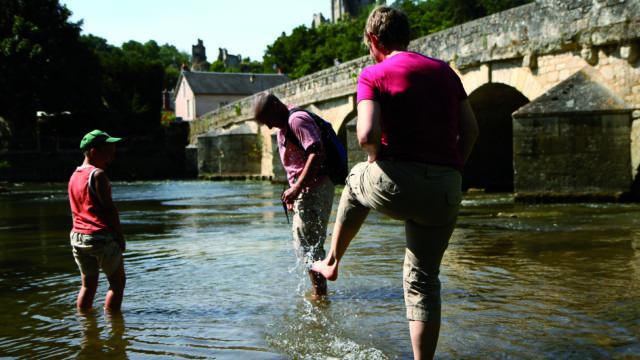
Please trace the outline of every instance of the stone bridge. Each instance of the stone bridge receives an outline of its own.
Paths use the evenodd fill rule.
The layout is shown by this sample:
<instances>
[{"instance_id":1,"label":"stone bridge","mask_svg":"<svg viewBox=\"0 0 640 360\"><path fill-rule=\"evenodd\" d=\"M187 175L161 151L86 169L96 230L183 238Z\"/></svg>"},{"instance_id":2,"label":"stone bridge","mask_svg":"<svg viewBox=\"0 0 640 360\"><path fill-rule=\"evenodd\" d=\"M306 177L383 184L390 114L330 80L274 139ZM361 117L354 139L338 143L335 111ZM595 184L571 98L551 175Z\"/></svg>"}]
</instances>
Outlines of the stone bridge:
<instances>
[{"instance_id":1,"label":"stone bridge","mask_svg":"<svg viewBox=\"0 0 640 360\"><path fill-rule=\"evenodd\" d=\"M409 49L447 61L460 75L479 123L481 135L465 170L464 188L481 188L490 191L514 191L522 197L589 196L618 197L638 188L636 177L640 160L640 0L539 0L533 3L480 19L412 41ZM282 167L272 142L273 135L266 127L258 125L252 117L253 97L248 97L210 113L191 123L188 154L201 177L257 176L282 178ZM347 149L351 163L365 159L355 140L356 85L359 72L374 61L367 56L313 74L270 89L285 102L313 110L332 123Z\"/></svg>"}]
</instances>

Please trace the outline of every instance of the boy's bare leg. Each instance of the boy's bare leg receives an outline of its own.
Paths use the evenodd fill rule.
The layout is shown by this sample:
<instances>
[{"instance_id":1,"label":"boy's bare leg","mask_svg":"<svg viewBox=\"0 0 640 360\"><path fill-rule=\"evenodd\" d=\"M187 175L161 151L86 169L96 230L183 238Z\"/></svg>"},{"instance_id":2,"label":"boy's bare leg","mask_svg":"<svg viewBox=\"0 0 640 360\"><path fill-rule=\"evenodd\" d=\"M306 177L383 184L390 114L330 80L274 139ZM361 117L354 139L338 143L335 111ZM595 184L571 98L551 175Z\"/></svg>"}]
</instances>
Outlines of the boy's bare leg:
<instances>
[{"instance_id":1,"label":"boy's bare leg","mask_svg":"<svg viewBox=\"0 0 640 360\"><path fill-rule=\"evenodd\" d=\"M327 295L327 281L325 277L321 274L313 270L309 270L310 277L314 290L314 297L322 297Z\"/></svg>"},{"instance_id":2,"label":"boy's bare leg","mask_svg":"<svg viewBox=\"0 0 640 360\"><path fill-rule=\"evenodd\" d=\"M108 279L110 286L105 299L105 309L111 311L119 311L121 308L121 304L122 304L126 279L123 262L123 259L121 258L117 269Z\"/></svg>"},{"instance_id":3,"label":"boy's bare leg","mask_svg":"<svg viewBox=\"0 0 640 360\"><path fill-rule=\"evenodd\" d=\"M427 322L410 320L410 333L415 360L429 359L433 359L437 345L440 327L440 322Z\"/></svg>"},{"instance_id":4,"label":"boy's bare leg","mask_svg":"<svg viewBox=\"0 0 640 360\"><path fill-rule=\"evenodd\" d=\"M99 276L89 276L81 275L82 281L82 286L78 294L77 303L77 308L82 311L91 309L93 307L93 303L96 293L98 285Z\"/></svg>"},{"instance_id":5,"label":"boy's bare leg","mask_svg":"<svg viewBox=\"0 0 640 360\"><path fill-rule=\"evenodd\" d=\"M338 265L340 260L346 251L351 241L359 231L360 226L355 229L343 226L341 222L335 222L330 251L324 260L314 262L312 265L312 270L322 274L327 280L334 281L338 278Z\"/></svg>"}]
</instances>

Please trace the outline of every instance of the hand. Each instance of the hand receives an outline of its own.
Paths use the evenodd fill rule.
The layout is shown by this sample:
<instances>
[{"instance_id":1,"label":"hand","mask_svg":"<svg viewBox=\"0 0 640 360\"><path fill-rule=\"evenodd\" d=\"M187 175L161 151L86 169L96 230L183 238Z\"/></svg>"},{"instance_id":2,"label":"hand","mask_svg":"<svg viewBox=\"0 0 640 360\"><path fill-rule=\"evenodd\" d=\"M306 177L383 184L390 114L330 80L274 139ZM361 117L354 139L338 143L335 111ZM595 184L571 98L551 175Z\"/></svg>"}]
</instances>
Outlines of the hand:
<instances>
[{"instance_id":1,"label":"hand","mask_svg":"<svg viewBox=\"0 0 640 360\"><path fill-rule=\"evenodd\" d=\"M287 206L288 211L292 211L294 202L298 197L301 191L301 189L299 185L295 184L294 185L285 191L282 195L282 200Z\"/></svg>"}]
</instances>

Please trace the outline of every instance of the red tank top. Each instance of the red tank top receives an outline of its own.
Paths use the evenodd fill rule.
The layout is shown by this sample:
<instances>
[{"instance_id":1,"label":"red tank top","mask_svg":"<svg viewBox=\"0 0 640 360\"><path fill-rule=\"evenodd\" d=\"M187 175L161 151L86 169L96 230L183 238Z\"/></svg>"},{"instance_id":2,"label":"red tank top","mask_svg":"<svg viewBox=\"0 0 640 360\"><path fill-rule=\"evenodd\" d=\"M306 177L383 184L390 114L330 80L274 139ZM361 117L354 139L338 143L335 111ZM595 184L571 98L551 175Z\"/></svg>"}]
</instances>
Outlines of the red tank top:
<instances>
[{"instance_id":1,"label":"red tank top","mask_svg":"<svg viewBox=\"0 0 640 360\"><path fill-rule=\"evenodd\" d=\"M90 181L94 173L98 168L91 166L83 166L77 168L75 172L71 176L68 187L68 191L71 209L73 216L73 231L78 233L87 234L101 234L113 232L109 225L103 208L94 189L90 185ZM111 186L109 183L109 194L111 191Z\"/></svg>"}]
</instances>

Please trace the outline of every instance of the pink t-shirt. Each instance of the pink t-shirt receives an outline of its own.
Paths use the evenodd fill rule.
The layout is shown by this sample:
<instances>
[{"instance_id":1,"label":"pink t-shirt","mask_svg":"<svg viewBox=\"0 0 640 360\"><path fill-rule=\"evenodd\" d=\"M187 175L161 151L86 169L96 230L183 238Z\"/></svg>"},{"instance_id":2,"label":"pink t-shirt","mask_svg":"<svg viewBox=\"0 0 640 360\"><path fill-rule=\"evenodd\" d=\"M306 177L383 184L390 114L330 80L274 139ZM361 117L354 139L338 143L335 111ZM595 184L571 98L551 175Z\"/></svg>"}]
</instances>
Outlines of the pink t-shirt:
<instances>
[{"instance_id":1,"label":"pink t-shirt","mask_svg":"<svg viewBox=\"0 0 640 360\"><path fill-rule=\"evenodd\" d=\"M105 212L96 194L89 184L91 175L98 169L93 166L83 166L77 168L71 177L68 186L68 191L71 209L73 216L73 231L78 233L87 234L102 234L114 232L109 226ZM111 191L111 187L109 183L109 192Z\"/></svg>"},{"instance_id":2,"label":"pink t-shirt","mask_svg":"<svg viewBox=\"0 0 640 360\"><path fill-rule=\"evenodd\" d=\"M359 77L357 93L357 102L364 100L374 100L381 105L381 115L380 122L382 134L382 146L378 155L378 159L392 158L438 165L443 165L462 170L463 164L457 145L458 129L458 107L460 102L466 99L467 95L457 74L443 61L411 52L404 52L391 57L380 63L365 68Z\"/></svg>"},{"instance_id":3,"label":"pink t-shirt","mask_svg":"<svg viewBox=\"0 0 640 360\"><path fill-rule=\"evenodd\" d=\"M307 155L304 150L286 139L285 134L287 130L278 130L277 135L278 146L282 162L287 173L287 179L292 186L303 170L307 159ZM297 138L305 149L314 143L321 142L320 131L312 118L305 111L298 111L288 118L289 125L289 129L294 132ZM306 183L305 189L312 188L322 184L329 178L325 175L315 177ZM297 106L289 105L288 107L289 111Z\"/></svg>"}]
</instances>

